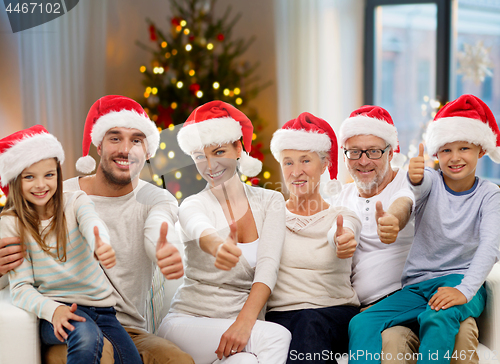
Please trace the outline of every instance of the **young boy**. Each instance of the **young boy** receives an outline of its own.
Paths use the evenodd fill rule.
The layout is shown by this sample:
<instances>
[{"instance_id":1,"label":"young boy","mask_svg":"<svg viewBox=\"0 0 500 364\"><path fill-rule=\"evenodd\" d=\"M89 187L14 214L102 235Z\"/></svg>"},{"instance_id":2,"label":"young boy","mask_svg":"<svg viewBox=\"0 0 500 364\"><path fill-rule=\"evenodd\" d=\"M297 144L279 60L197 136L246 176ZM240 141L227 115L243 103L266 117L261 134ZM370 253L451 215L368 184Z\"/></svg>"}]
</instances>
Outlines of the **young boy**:
<instances>
[{"instance_id":1,"label":"young boy","mask_svg":"<svg viewBox=\"0 0 500 364\"><path fill-rule=\"evenodd\" d=\"M427 131L426 142L429 154L438 158L440 171L424 168L423 145L419 145L419 156L410 160L408 176L416 200L415 237L405 265L402 277L402 289L354 318L349 326L350 350L350 363L379 363L383 360L401 360L405 358L386 358L381 351L381 332L388 327L419 321L421 346L417 358L419 363L449 363L453 356L466 355L468 359L473 353L453 353L455 338L461 322L469 317L478 317L484 309L486 294L483 284L493 265L499 258L500 227L500 189L496 185L475 176L477 160L487 153L493 161L500 164L500 131L488 106L474 95L464 95L440 109Z\"/></svg>"}]
</instances>

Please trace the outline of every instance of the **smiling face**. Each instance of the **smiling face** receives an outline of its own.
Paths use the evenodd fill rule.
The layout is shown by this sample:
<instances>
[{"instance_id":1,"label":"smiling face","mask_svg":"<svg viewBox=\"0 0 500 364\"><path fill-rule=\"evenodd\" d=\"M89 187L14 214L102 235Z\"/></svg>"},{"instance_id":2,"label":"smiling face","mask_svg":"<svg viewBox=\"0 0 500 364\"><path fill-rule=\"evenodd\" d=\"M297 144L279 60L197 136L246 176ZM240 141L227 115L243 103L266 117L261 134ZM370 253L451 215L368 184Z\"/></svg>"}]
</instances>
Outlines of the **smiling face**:
<instances>
[{"instance_id":1,"label":"smiling face","mask_svg":"<svg viewBox=\"0 0 500 364\"><path fill-rule=\"evenodd\" d=\"M391 147L387 152L384 153L380 159L369 159L364 152L359 160L350 160L344 155L345 164L359 191L362 197L372 197L382 191L385 187L393 178L393 172L390 166L390 162L393 157L393 152ZM385 149L387 145L386 141L374 135L357 135L346 140L344 150L354 150Z\"/></svg>"},{"instance_id":2,"label":"smiling face","mask_svg":"<svg viewBox=\"0 0 500 364\"><path fill-rule=\"evenodd\" d=\"M51 217L50 207L49 203L57 190L57 163L54 158L50 158L38 162L23 170L21 174L21 188L24 199L33 204L41 220Z\"/></svg>"},{"instance_id":3,"label":"smiling face","mask_svg":"<svg viewBox=\"0 0 500 364\"><path fill-rule=\"evenodd\" d=\"M103 139L101 145L96 149L101 158L99 167L102 171L104 176L109 183L120 186L124 186L128 184L138 176L146 160L147 143L145 134L137 129L118 127L107 131Z\"/></svg>"},{"instance_id":4,"label":"smiling face","mask_svg":"<svg viewBox=\"0 0 500 364\"><path fill-rule=\"evenodd\" d=\"M218 186L227 181L236 174L237 166L237 158L241 157L242 149L241 142L238 141L234 143L227 143L219 146L215 145L206 147L202 150L195 151L191 155L201 176L213 187Z\"/></svg>"},{"instance_id":5,"label":"smiling face","mask_svg":"<svg viewBox=\"0 0 500 364\"><path fill-rule=\"evenodd\" d=\"M456 192L466 191L472 187L475 181L475 172L478 160L480 158L485 154L481 147L467 142L457 141L456 142L448 143L438 149L437 155L440 168L443 173L444 180L447 186Z\"/></svg>"},{"instance_id":6,"label":"smiling face","mask_svg":"<svg viewBox=\"0 0 500 364\"><path fill-rule=\"evenodd\" d=\"M318 153L312 151L290 150L283 150L280 154L281 163L280 163L286 186L292 195L302 198L319 193L319 188L321 175L325 172L328 162L322 162L318 154Z\"/></svg>"}]
</instances>

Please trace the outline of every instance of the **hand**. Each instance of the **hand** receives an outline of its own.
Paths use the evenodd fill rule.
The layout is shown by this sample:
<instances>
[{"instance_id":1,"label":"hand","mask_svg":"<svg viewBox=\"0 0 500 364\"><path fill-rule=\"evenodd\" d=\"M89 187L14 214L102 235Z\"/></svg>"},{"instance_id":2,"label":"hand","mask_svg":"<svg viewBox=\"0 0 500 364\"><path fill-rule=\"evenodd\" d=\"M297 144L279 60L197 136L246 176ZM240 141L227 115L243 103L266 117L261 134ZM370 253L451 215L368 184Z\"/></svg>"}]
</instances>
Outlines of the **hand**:
<instances>
[{"instance_id":1,"label":"hand","mask_svg":"<svg viewBox=\"0 0 500 364\"><path fill-rule=\"evenodd\" d=\"M97 226L94 227L95 243L95 254L97 258L106 269L109 269L115 266L116 262L116 258L114 249L109 244L105 244L102 240L99 235L99 230Z\"/></svg>"},{"instance_id":2,"label":"hand","mask_svg":"<svg viewBox=\"0 0 500 364\"><path fill-rule=\"evenodd\" d=\"M0 239L0 276L1 276L16 268L22 264L24 257L23 250L20 244L20 239L16 237L17 238L6 238Z\"/></svg>"},{"instance_id":3,"label":"hand","mask_svg":"<svg viewBox=\"0 0 500 364\"><path fill-rule=\"evenodd\" d=\"M228 271L232 269L239 261L239 257L242 253L241 249L237 245L237 227L235 223L231 223L230 226L230 233L225 242L220 244L217 249L215 256L216 260L215 263L215 267L219 269Z\"/></svg>"},{"instance_id":4,"label":"hand","mask_svg":"<svg viewBox=\"0 0 500 364\"><path fill-rule=\"evenodd\" d=\"M408 172L409 178L413 185L416 185L420 184L424 176L425 161L424 158L424 147L421 142L419 145L419 152L418 156L410 159Z\"/></svg>"},{"instance_id":5,"label":"hand","mask_svg":"<svg viewBox=\"0 0 500 364\"><path fill-rule=\"evenodd\" d=\"M220 361L224 356L227 357L233 355L237 352L241 352L247 344L251 334L252 327L239 322L237 319L228 329L222 336L220 341L219 346L215 352Z\"/></svg>"},{"instance_id":6,"label":"hand","mask_svg":"<svg viewBox=\"0 0 500 364\"><path fill-rule=\"evenodd\" d=\"M356 250L357 244L354 233L351 229L343 227L343 216L339 214L337 217L337 230L334 239L337 249L336 253L338 258L343 259L351 258Z\"/></svg>"},{"instance_id":7,"label":"hand","mask_svg":"<svg viewBox=\"0 0 500 364\"><path fill-rule=\"evenodd\" d=\"M64 342L68 337L68 335L64 329L65 328L72 332L75 328L69 321L70 320L82 322L86 322L86 319L73 313L77 310L77 306L74 302L70 307L63 305L59 306L55 311L52 318L52 322L54 329L54 333L56 337L59 341Z\"/></svg>"},{"instance_id":8,"label":"hand","mask_svg":"<svg viewBox=\"0 0 500 364\"><path fill-rule=\"evenodd\" d=\"M395 242L397 238L399 230L399 220L393 215L384 211L383 206L381 201L376 201L376 209L375 218L377 222L377 233L382 243L386 244L390 244Z\"/></svg>"},{"instance_id":9,"label":"hand","mask_svg":"<svg viewBox=\"0 0 500 364\"><path fill-rule=\"evenodd\" d=\"M451 287L439 287L437 292L431 299L428 304L436 311L443 309L443 310L457 305L461 305L467 303L467 298L458 289Z\"/></svg>"},{"instance_id":10,"label":"hand","mask_svg":"<svg viewBox=\"0 0 500 364\"><path fill-rule=\"evenodd\" d=\"M168 223L163 222L160 229L160 235L156 247L156 252L157 264L165 278L171 280L181 278L184 274L182 259L180 254L177 248L172 244L167 241Z\"/></svg>"}]
</instances>

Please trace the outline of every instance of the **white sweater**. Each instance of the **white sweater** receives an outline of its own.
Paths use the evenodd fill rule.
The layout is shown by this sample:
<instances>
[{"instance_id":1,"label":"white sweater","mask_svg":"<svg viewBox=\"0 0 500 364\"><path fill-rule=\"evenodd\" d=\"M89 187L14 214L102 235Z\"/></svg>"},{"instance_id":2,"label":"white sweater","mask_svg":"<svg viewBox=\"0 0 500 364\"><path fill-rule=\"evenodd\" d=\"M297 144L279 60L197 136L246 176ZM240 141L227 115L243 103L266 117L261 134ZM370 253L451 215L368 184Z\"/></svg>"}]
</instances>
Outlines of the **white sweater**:
<instances>
[{"instance_id":1,"label":"white sweater","mask_svg":"<svg viewBox=\"0 0 500 364\"><path fill-rule=\"evenodd\" d=\"M214 318L233 318L237 317L248 297L252 284L258 282L266 284L272 291L276 282L285 234L285 208L283 196L279 192L243 185L256 225L259 237L259 244L257 254L257 265L252 269L242 254L237 265L229 271L220 270L214 267L215 257L201 250L199 242L202 232L208 229L215 229L224 240L229 234L230 229L221 206L212 192L208 189L186 199L180 207L179 215L186 255L186 262L184 283L180 286L173 299L170 312Z\"/></svg>"},{"instance_id":2,"label":"white sweater","mask_svg":"<svg viewBox=\"0 0 500 364\"><path fill-rule=\"evenodd\" d=\"M169 228L167 240L174 243L179 241L173 224L177 221L177 201L169 192L139 179L139 185L129 194L119 197L89 196L95 204L96 211L106 224L109 230L112 244L116 253L116 266L108 270L103 269L118 294L116 307L118 321L124 326L143 329L147 326L144 317L146 309L146 299L151 288L153 271L156 260L156 246L162 221L168 222ZM78 177L65 181L64 190L80 190Z\"/></svg>"},{"instance_id":3,"label":"white sweater","mask_svg":"<svg viewBox=\"0 0 500 364\"><path fill-rule=\"evenodd\" d=\"M55 301L98 307L105 307L114 306L116 301L112 293L112 289L94 255L95 239L93 231L94 226L98 226L100 236L104 243L109 244L109 236L106 226L96 213L92 202L84 192L64 192L64 208L68 232L68 241L66 249L67 259L62 262L43 251L35 240L30 236L26 236L26 258L18 268L9 272L11 295L13 304L35 314L40 318L52 322L53 312L62 304ZM16 216L3 216L0 221L0 238L9 237L19 237L18 220ZM55 251L57 244L55 234L50 234L47 244ZM40 231L48 226L51 220L41 221Z\"/></svg>"},{"instance_id":4,"label":"white sweater","mask_svg":"<svg viewBox=\"0 0 500 364\"><path fill-rule=\"evenodd\" d=\"M345 207L332 207L310 216L302 216L286 211L286 233L277 284L268 302L268 310L273 311L287 311L344 305L359 306L358 297L351 284L350 280L352 259L339 259L336 255L336 247L333 241L337 228L336 219L340 213L344 219L344 227L350 228L358 239L361 228L361 222L355 213Z\"/></svg>"}]
</instances>

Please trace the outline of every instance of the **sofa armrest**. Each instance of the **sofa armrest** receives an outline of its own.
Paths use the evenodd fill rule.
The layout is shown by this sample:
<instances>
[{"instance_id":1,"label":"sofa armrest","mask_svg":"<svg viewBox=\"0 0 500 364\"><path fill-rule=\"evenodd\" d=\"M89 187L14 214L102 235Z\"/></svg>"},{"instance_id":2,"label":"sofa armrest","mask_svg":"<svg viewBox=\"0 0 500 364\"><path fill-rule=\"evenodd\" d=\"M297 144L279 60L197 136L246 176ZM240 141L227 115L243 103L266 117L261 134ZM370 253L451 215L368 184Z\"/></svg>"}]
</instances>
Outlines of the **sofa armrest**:
<instances>
[{"instance_id":1,"label":"sofa armrest","mask_svg":"<svg viewBox=\"0 0 500 364\"><path fill-rule=\"evenodd\" d=\"M477 320L479 331L479 341L490 349L495 354L500 354L500 265L498 263L494 265L492 270L486 280L487 299L485 308L481 316Z\"/></svg>"},{"instance_id":2,"label":"sofa armrest","mask_svg":"<svg viewBox=\"0 0 500 364\"><path fill-rule=\"evenodd\" d=\"M15 306L11 303L9 286L0 291L0 364L41 364L40 353L40 343L38 327L38 319L35 315L28 312Z\"/></svg>"}]
</instances>

